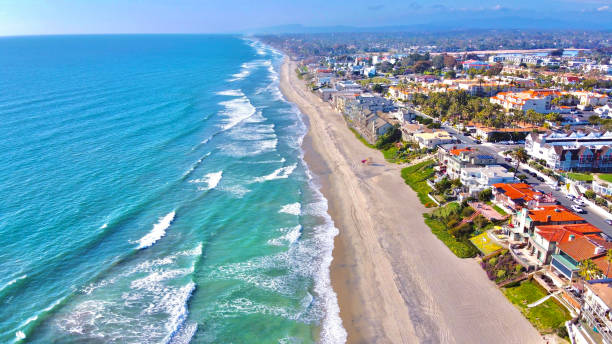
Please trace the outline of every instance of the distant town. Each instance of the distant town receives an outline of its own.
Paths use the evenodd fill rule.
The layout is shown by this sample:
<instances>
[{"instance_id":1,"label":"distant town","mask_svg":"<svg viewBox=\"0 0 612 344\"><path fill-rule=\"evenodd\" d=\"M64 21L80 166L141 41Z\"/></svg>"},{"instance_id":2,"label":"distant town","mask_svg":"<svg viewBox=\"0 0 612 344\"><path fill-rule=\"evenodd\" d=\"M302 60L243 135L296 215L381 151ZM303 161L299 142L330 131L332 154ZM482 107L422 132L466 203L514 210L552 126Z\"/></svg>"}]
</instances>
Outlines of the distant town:
<instances>
[{"instance_id":1,"label":"distant town","mask_svg":"<svg viewBox=\"0 0 612 344\"><path fill-rule=\"evenodd\" d=\"M299 62L295 72L321 100L332 106L362 143L380 151L388 162L403 164L402 176L426 207L433 209L425 215L425 221L435 235L460 258L476 257L484 272L543 334L553 333L574 343L612 343L612 206L612 45L609 40L598 40L597 46L584 45L564 48L534 42L531 47L514 45L483 51L444 51L440 46L383 44L371 45L348 44L332 49L322 48L314 55L313 38L305 45L303 37L261 37L266 42L291 53Z\"/></svg>"}]
</instances>

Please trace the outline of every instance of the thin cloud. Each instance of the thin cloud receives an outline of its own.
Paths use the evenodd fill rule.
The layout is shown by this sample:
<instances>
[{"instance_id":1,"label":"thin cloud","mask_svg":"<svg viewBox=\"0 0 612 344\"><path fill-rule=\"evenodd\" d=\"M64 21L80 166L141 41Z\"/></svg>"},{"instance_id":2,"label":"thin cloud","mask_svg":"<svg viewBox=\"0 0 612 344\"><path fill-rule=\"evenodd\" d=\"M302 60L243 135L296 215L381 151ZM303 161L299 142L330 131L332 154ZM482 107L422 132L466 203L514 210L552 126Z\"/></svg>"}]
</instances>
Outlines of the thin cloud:
<instances>
[{"instance_id":1,"label":"thin cloud","mask_svg":"<svg viewBox=\"0 0 612 344\"><path fill-rule=\"evenodd\" d=\"M607 5L603 6L602 6L598 8L597 7L597 11L601 12L603 11L607 11L610 7Z\"/></svg>"}]
</instances>

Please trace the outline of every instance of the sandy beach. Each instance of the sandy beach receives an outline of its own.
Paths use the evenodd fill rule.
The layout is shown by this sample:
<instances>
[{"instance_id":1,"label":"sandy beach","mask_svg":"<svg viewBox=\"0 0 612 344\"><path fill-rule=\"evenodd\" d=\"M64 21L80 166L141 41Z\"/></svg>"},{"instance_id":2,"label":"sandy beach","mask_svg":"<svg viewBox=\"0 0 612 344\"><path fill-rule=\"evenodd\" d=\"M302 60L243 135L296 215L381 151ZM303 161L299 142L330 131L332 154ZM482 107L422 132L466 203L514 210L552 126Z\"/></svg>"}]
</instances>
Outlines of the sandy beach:
<instances>
[{"instance_id":1,"label":"sandy beach","mask_svg":"<svg viewBox=\"0 0 612 344\"><path fill-rule=\"evenodd\" d=\"M309 131L304 143L306 161L322 183L322 191L329 201L330 213L340 233L336 238L331 273L333 287L338 295L341 317L351 343L540 343L543 338L494 285L474 260L457 258L435 237L424 223L422 215L426 210L400 176L400 166L386 162L380 153L368 148L356 139L337 112L305 88L304 83L297 78L295 62L286 60L282 67L281 88L287 99L295 103L308 118ZM374 164L365 167L359 160L372 156Z\"/></svg>"}]
</instances>

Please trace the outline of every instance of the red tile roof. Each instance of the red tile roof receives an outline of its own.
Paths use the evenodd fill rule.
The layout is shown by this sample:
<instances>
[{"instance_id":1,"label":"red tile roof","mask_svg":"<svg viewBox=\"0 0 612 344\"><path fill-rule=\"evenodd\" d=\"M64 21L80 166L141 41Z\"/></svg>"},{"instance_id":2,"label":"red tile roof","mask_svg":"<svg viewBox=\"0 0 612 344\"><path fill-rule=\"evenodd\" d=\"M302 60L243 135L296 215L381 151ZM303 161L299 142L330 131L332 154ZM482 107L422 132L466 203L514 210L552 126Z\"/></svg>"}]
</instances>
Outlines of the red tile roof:
<instances>
[{"instance_id":1,"label":"red tile roof","mask_svg":"<svg viewBox=\"0 0 612 344\"><path fill-rule=\"evenodd\" d=\"M603 246L599 245L593 240L586 236L580 236L572 240L563 242L558 244L558 248L578 262L588 259L594 258L605 254L605 249Z\"/></svg>"},{"instance_id":2,"label":"red tile roof","mask_svg":"<svg viewBox=\"0 0 612 344\"><path fill-rule=\"evenodd\" d=\"M548 225L536 226L537 233L549 242L563 243L571 240L570 236L577 237L581 237L588 236L593 239L600 238L598 234L602 231L588 223L581 223L579 224L553 225Z\"/></svg>"},{"instance_id":3,"label":"red tile roof","mask_svg":"<svg viewBox=\"0 0 612 344\"><path fill-rule=\"evenodd\" d=\"M528 184L522 183L511 183L513 184L505 183L498 183L493 185L493 187L499 190L509 198L512 199L523 199L526 201L532 200L539 196L542 196L542 193L534 191Z\"/></svg>"},{"instance_id":4,"label":"red tile roof","mask_svg":"<svg viewBox=\"0 0 612 344\"><path fill-rule=\"evenodd\" d=\"M462 152L469 151L471 150L468 146L467 148L455 149L451 149L450 152L453 155L457 156Z\"/></svg>"},{"instance_id":5,"label":"red tile roof","mask_svg":"<svg viewBox=\"0 0 612 344\"><path fill-rule=\"evenodd\" d=\"M546 205L535 208L528 211L528 215L533 221L545 223L550 221L554 222L584 221L583 218L571 212L564 207L559 205ZM550 215L550 220L548 218Z\"/></svg>"}]
</instances>

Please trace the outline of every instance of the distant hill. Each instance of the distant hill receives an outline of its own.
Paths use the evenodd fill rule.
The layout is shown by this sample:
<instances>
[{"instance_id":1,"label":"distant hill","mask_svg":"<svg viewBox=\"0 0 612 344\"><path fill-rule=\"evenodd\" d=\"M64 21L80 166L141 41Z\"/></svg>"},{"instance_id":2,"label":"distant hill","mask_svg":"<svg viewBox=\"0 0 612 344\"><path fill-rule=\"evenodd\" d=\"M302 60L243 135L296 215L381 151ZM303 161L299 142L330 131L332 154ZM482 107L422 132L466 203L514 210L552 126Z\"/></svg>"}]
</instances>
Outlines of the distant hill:
<instances>
[{"instance_id":1,"label":"distant hill","mask_svg":"<svg viewBox=\"0 0 612 344\"><path fill-rule=\"evenodd\" d=\"M554 17L550 18L533 18L501 14L494 17L487 16L468 18L445 19L428 23L404 25L374 26L307 26L296 24L273 26L247 30L243 33L252 34L277 34L288 33L292 34L301 33L315 33L380 32L408 32L431 31L445 31L477 29L496 29L500 30L511 29L556 30L612 30L612 20L586 21L576 18L567 17L563 18Z\"/></svg>"}]
</instances>

